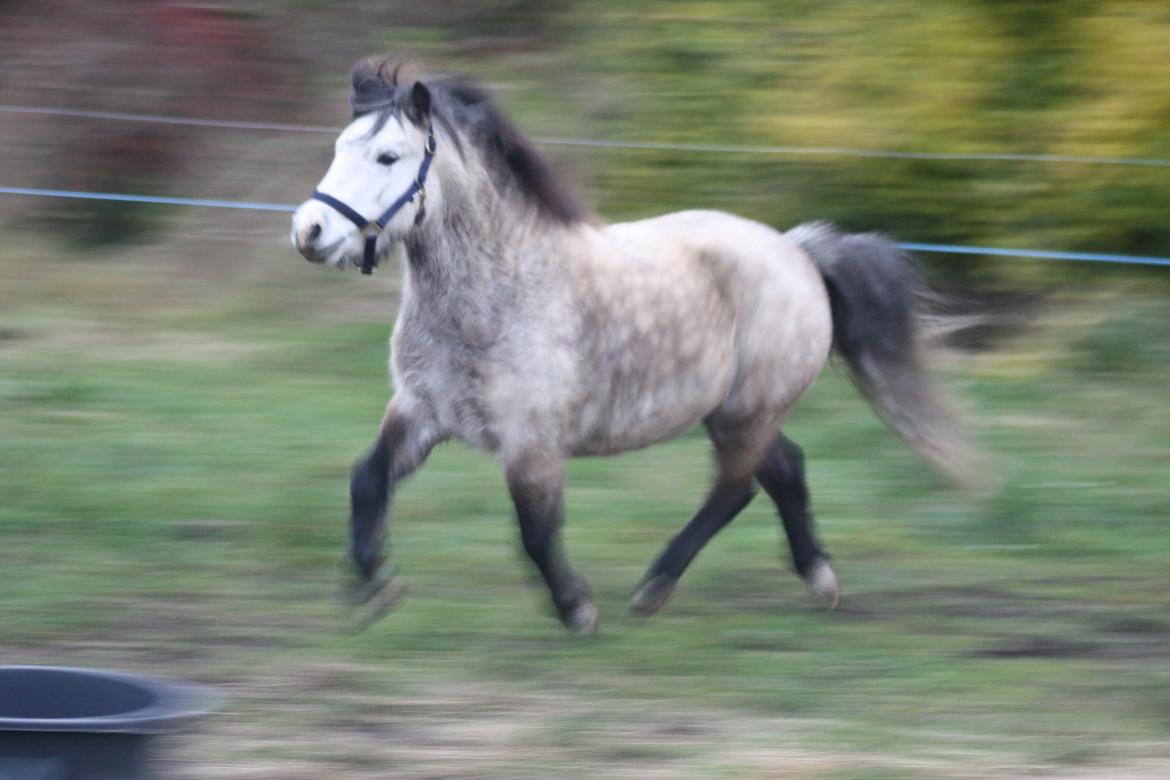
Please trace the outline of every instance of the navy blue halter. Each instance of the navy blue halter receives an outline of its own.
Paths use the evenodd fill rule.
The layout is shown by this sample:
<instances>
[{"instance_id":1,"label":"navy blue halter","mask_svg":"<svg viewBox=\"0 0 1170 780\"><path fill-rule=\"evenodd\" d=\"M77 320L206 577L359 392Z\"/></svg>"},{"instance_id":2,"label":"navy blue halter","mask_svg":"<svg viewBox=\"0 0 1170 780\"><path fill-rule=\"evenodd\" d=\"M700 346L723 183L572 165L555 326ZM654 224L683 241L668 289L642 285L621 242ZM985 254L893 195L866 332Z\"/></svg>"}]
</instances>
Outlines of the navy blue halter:
<instances>
[{"instance_id":1,"label":"navy blue halter","mask_svg":"<svg viewBox=\"0 0 1170 780\"><path fill-rule=\"evenodd\" d=\"M432 124L428 125L426 142L423 159L415 179L411 186L384 211L381 216L372 222L366 219L362 215L342 201L330 195L315 190L311 197L330 206L355 224L365 239L363 259L360 269L362 274L369 275L377 265L376 246L378 236L392 218L408 203L413 202L417 195L420 201L415 220L417 226L426 215L426 201L425 182L437 147Z\"/></svg>"}]
</instances>

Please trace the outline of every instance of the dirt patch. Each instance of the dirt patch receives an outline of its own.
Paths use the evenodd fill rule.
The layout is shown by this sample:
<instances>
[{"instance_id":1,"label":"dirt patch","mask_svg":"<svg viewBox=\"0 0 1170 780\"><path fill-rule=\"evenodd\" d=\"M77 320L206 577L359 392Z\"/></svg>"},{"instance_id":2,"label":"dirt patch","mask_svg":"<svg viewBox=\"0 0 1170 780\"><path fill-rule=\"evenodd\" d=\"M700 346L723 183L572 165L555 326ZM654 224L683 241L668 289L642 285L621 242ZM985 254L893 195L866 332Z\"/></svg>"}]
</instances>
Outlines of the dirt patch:
<instances>
[{"instance_id":1,"label":"dirt patch","mask_svg":"<svg viewBox=\"0 0 1170 780\"><path fill-rule=\"evenodd\" d=\"M1170 642L1165 637L1112 633L1103 633L1090 636L1083 640L1058 638L1047 636L1013 637L971 653L975 657L998 658L1068 658L1114 660L1161 660L1170 659Z\"/></svg>"},{"instance_id":2,"label":"dirt patch","mask_svg":"<svg viewBox=\"0 0 1170 780\"><path fill-rule=\"evenodd\" d=\"M1051 637L1035 636L1009 639L997 645L976 651L970 655L977 657L996 658L1084 658L1097 657L1101 647L1097 643L1057 639Z\"/></svg>"},{"instance_id":3,"label":"dirt patch","mask_svg":"<svg viewBox=\"0 0 1170 780\"><path fill-rule=\"evenodd\" d=\"M880 620L916 615L933 615L945 618L992 619L1050 617L1074 610L1078 607L1060 599L1031 594L1022 594L986 587L955 587L951 586L892 591L879 591L845 595L840 608L844 614L860 619Z\"/></svg>"},{"instance_id":4,"label":"dirt patch","mask_svg":"<svg viewBox=\"0 0 1170 780\"><path fill-rule=\"evenodd\" d=\"M882 591L847 594L834 615L847 621L913 622L916 631L925 633L964 634L984 643L967 654L972 657L1011 659L1032 658L1134 661L1170 659L1170 624L1151 614L1151 607L1121 607L1113 602L1032 592L1024 593L984 586L959 587L951 586L910 590ZM1051 584L1068 585L1070 581L1062 580ZM1100 578L1087 577L1083 582L1093 582ZM1134 590L1141 590L1141 583L1134 582ZM1020 627L1018 635L1010 627Z\"/></svg>"}]
</instances>

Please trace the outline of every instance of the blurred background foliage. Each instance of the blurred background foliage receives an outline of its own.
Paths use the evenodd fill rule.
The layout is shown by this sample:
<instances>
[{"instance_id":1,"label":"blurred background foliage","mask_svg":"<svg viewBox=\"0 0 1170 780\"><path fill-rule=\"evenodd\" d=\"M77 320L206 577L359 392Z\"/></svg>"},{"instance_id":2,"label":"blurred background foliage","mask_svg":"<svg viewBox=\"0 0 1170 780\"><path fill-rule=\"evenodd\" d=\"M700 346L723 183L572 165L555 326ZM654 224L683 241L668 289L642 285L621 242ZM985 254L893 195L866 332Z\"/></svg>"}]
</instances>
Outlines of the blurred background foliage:
<instances>
[{"instance_id":1,"label":"blurred background foliage","mask_svg":"<svg viewBox=\"0 0 1170 780\"><path fill-rule=\"evenodd\" d=\"M237 119L343 123L347 67L357 56L381 51L416 54L431 71L468 73L488 83L534 136L644 142L941 153L1170 159L1170 67L1170 5L1138 0L1071 0L1054 4L983 0L809 2L805 0L678 2L437 0L426 4L406 2L322 2L147 3L130 0L16 0L5 5L2 93L6 102ZM546 151L572 173L607 218L626 219L689 207L721 207L783 227L808 218L830 218L850 229L884 230L901 240L1170 255L1168 168L1100 163L875 158L833 154L734 154L693 151L604 149L547 144ZM214 163L208 144L223 142L224 130L27 116L11 132L28 136L8 183L189 194ZM119 224L133 208L71 204L70 212L98 210L97 236L114 239L141 226ZM968 258L947 260L953 271L1000 274L1034 265ZM263 177L264 162L236 148L227 166ZM290 154L328 147L324 138L284 137ZM298 179L298 190L279 193L293 203L307 185Z\"/></svg>"}]
</instances>

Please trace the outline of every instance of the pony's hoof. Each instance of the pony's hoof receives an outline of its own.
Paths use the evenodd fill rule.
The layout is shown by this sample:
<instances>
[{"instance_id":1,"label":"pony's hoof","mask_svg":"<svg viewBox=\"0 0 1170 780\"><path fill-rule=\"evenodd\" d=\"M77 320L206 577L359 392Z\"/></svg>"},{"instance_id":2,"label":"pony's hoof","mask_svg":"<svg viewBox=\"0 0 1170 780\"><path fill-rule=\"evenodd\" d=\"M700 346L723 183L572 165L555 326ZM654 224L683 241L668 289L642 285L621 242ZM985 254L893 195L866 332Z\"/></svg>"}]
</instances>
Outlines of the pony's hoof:
<instances>
[{"instance_id":1,"label":"pony's hoof","mask_svg":"<svg viewBox=\"0 0 1170 780\"><path fill-rule=\"evenodd\" d=\"M814 598L831 610L836 608L840 599L840 590L837 578L832 568L826 560L818 559L810 567L808 571L803 577L807 589Z\"/></svg>"},{"instance_id":2,"label":"pony's hoof","mask_svg":"<svg viewBox=\"0 0 1170 780\"><path fill-rule=\"evenodd\" d=\"M591 600L584 600L561 616L562 623L570 633L581 636L590 635L596 632L599 621L599 611Z\"/></svg>"},{"instance_id":3,"label":"pony's hoof","mask_svg":"<svg viewBox=\"0 0 1170 780\"><path fill-rule=\"evenodd\" d=\"M348 596L354 607L351 622L351 631L359 632L398 607L408 592L409 588L404 578L393 575L387 577L377 577L357 583L349 589Z\"/></svg>"},{"instance_id":4,"label":"pony's hoof","mask_svg":"<svg viewBox=\"0 0 1170 780\"><path fill-rule=\"evenodd\" d=\"M649 618L658 612L669 599L675 588L678 580L662 573L640 587L628 603L626 611L629 616L639 618Z\"/></svg>"}]
</instances>

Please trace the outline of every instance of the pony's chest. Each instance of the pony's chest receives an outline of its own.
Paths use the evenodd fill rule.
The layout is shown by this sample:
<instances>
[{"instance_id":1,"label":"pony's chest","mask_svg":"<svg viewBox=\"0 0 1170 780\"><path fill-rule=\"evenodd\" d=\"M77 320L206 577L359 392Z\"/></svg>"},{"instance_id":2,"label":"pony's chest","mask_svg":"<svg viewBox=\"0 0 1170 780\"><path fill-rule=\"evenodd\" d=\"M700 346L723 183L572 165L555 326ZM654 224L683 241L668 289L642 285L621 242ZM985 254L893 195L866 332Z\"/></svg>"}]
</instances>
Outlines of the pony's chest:
<instances>
[{"instance_id":1,"label":"pony's chest","mask_svg":"<svg viewBox=\"0 0 1170 780\"><path fill-rule=\"evenodd\" d=\"M474 446L490 447L492 439L483 401L483 373L479 366L478 351L459 341L446 339L430 330L400 327L391 340L391 366L396 388L409 393L429 409L435 424L445 432L459 436Z\"/></svg>"}]
</instances>

